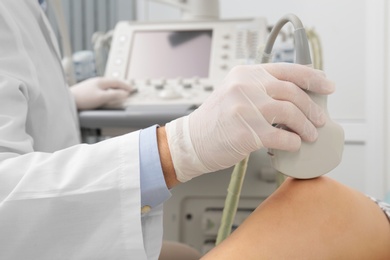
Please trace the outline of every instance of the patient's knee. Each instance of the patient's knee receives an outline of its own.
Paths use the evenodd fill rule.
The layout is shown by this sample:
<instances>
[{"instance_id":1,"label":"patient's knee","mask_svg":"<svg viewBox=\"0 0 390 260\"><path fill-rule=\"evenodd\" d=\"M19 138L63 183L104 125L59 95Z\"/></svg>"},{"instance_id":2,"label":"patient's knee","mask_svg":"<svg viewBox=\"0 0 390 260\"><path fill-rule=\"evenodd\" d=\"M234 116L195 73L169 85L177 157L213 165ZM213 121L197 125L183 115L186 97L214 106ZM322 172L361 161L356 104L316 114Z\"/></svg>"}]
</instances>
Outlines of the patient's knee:
<instances>
[{"instance_id":1,"label":"patient's knee","mask_svg":"<svg viewBox=\"0 0 390 260\"><path fill-rule=\"evenodd\" d=\"M345 186L327 177L322 177L311 180L298 180L288 179L246 219L232 235L208 255L212 259L390 259L390 226L384 215L377 206L364 195Z\"/></svg>"},{"instance_id":2,"label":"patient's knee","mask_svg":"<svg viewBox=\"0 0 390 260\"><path fill-rule=\"evenodd\" d=\"M317 240L316 250L326 252L329 248L333 249L334 256L360 256L354 259L361 259L362 256L371 257L375 255L379 257L390 257L390 225L381 209L365 195L327 177L321 177L316 179L304 180L287 179L279 188L261 207L263 212L274 212L271 214L278 215L289 216L289 220L284 217L280 217L285 219L286 228L297 233L297 235L306 236L307 239ZM310 229L317 231L312 234L306 230Z\"/></svg>"},{"instance_id":3,"label":"patient's knee","mask_svg":"<svg viewBox=\"0 0 390 260\"><path fill-rule=\"evenodd\" d=\"M352 195L353 191L349 188L327 177L320 177L315 179L301 180L287 178L281 186L277 190L277 191L268 198L267 203L271 203L274 205L278 205L285 204L290 206L294 205L299 208L304 207L312 207L312 204L318 204L317 208L322 207L329 207L334 208L342 202L339 200L348 200L348 197Z\"/></svg>"}]
</instances>

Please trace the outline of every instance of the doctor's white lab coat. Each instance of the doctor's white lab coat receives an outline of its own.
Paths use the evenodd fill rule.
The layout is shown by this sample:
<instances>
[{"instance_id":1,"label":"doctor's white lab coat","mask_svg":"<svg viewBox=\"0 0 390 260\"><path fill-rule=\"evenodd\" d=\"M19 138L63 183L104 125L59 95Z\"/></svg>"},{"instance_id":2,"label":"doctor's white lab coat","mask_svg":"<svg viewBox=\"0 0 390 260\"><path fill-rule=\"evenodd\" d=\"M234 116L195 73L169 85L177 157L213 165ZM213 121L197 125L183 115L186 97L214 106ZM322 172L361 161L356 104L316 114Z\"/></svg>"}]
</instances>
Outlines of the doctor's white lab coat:
<instances>
[{"instance_id":1,"label":"doctor's white lab coat","mask_svg":"<svg viewBox=\"0 0 390 260\"><path fill-rule=\"evenodd\" d=\"M154 209L144 217L140 215L139 155L138 132L133 133L92 145L79 145L79 133L74 103L65 84L56 41L40 8L37 0L0 0L0 259L37 259L41 260L78 259L157 259L161 245L162 233L162 207Z\"/></svg>"}]
</instances>

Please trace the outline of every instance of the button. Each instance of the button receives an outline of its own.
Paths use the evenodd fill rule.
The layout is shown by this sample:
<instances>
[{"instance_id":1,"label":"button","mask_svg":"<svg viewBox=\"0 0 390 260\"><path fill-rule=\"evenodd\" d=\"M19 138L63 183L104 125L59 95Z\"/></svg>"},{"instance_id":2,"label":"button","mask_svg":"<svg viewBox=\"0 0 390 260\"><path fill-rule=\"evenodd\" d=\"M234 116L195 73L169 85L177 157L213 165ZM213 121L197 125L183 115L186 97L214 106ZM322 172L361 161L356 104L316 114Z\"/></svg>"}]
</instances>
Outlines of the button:
<instances>
[{"instance_id":1,"label":"button","mask_svg":"<svg viewBox=\"0 0 390 260\"><path fill-rule=\"evenodd\" d=\"M176 80L176 84L181 85L182 85L184 80L183 79L182 77L178 77Z\"/></svg>"},{"instance_id":2,"label":"button","mask_svg":"<svg viewBox=\"0 0 390 260\"><path fill-rule=\"evenodd\" d=\"M119 37L119 41L122 43L123 43L127 40L127 36L125 35L123 35Z\"/></svg>"},{"instance_id":3,"label":"button","mask_svg":"<svg viewBox=\"0 0 390 260\"><path fill-rule=\"evenodd\" d=\"M194 77L193 80L194 84L199 84L200 82L200 81L199 77Z\"/></svg>"},{"instance_id":4,"label":"button","mask_svg":"<svg viewBox=\"0 0 390 260\"><path fill-rule=\"evenodd\" d=\"M225 60L229 58L230 57L226 54L222 54L224 55L221 55L221 58Z\"/></svg>"},{"instance_id":5,"label":"button","mask_svg":"<svg viewBox=\"0 0 390 260\"><path fill-rule=\"evenodd\" d=\"M120 74L118 71L114 71L113 73L112 71L112 75L114 78L118 78Z\"/></svg>"},{"instance_id":6,"label":"button","mask_svg":"<svg viewBox=\"0 0 390 260\"><path fill-rule=\"evenodd\" d=\"M141 207L141 214L145 214L149 212L150 212L151 208L149 205L144 205L146 206Z\"/></svg>"},{"instance_id":7,"label":"button","mask_svg":"<svg viewBox=\"0 0 390 260\"><path fill-rule=\"evenodd\" d=\"M205 91L213 91L214 89L212 85L205 85L204 88Z\"/></svg>"},{"instance_id":8,"label":"button","mask_svg":"<svg viewBox=\"0 0 390 260\"><path fill-rule=\"evenodd\" d=\"M159 95L160 98L165 99L176 99L182 97L180 93L179 93L175 90L171 88L166 88L168 89L161 90L158 95Z\"/></svg>"},{"instance_id":9,"label":"button","mask_svg":"<svg viewBox=\"0 0 390 260\"><path fill-rule=\"evenodd\" d=\"M122 59L121 58L117 58L116 60L115 58L115 64L117 65L121 65L122 63Z\"/></svg>"},{"instance_id":10,"label":"button","mask_svg":"<svg viewBox=\"0 0 390 260\"><path fill-rule=\"evenodd\" d=\"M145 84L147 85L151 85L151 80L149 79L145 79Z\"/></svg>"},{"instance_id":11,"label":"button","mask_svg":"<svg viewBox=\"0 0 390 260\"><path fill-rule=\"evenodd\" d=\"M222 64L220 67L221 69L226 70L228 69L228 66L226 64Z\"/></svg>"}]
</instances>

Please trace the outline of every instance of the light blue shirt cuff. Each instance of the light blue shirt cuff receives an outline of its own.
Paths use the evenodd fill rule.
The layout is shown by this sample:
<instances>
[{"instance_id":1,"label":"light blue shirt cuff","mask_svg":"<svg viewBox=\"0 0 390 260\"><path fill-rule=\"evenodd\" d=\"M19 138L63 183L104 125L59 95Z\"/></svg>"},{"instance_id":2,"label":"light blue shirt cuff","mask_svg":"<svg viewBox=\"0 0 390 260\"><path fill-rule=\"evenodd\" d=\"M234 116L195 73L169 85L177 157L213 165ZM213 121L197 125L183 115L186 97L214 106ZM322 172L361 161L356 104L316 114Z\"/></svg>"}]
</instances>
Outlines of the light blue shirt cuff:
<instances>
[{"instance_id":1,"label":"light blue shirt cuff","mask_svg":"<svg viewBox=\"0 0 390 260\"><path fill-rule=\"evenodd\" d=\"M158 126L155 125L148 128L144 129L140 131L140 136L139 140L140 144L140 179L141 201L141 206L149 206L153 208L161 204L170 198L171 194L169 190L166 185L161 165L157 142L157 135L156 130Z\"/></svg>"}]
</instances>

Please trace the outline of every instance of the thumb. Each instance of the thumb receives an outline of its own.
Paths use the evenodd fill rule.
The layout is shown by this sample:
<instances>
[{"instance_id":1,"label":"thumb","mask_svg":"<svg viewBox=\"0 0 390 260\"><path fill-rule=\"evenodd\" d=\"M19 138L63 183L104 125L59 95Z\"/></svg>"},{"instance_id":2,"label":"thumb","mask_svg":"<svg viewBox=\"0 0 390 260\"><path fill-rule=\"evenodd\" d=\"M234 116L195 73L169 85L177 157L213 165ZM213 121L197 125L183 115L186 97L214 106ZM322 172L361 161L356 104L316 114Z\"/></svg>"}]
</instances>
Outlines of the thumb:
<instances>
[{"instance_id":1,"label":"thumb","mask_svg":"<svg viewBox=\"0 0 390 260\"><path fill-rule=\"evenodd\" d=\"M121 100L125 99L129 96L129 92L125 90L121 89L110 88L110 89L105 90L103 95L105 100L107 101L112 100Z\"/></svg>"},{"instance_id":2,"label":"thumb","mask_svg":"<svg viewBox=\"0 0 390 260\"><path fill-rule=\"evenodd\" d=\"M275 128L271 135L273 136L263 136L261 139L263 143L264 147L271 149L275 149L287 151L294 152L299 150L301 145L301 138L296 134L292 132L285 130L277 128Z\"/></svg>"},{"instance_id":3,"label":"thumb","mask_svg":"<svg viewBox=\"0 0 390 260\"><path fill-rule=\"evenodd\" d=\"M99 79L99 84L101 88L106 90L111 89L126 90L124 91L130 92L133 90L133 86L132 86L128 83L125 81L116 79L106 78L103 77Z\"/></svg>"},{"instance_id":4,"label":"thumb","mask_svg":"<svg viewBox=\"0 0 390 260\"><path fill-rule=\"evenodd\" d=\"M104 91L103 98L103 102L106 107L117 107L121 105L129 95L129 93L127 90L111 88Z\"/></svg>"}]
</instances>

